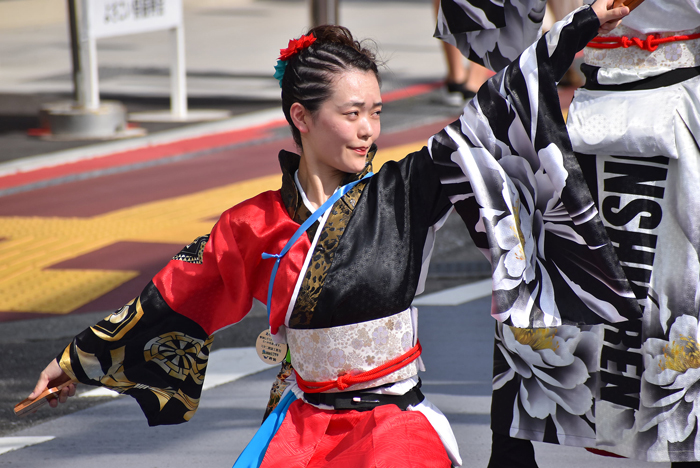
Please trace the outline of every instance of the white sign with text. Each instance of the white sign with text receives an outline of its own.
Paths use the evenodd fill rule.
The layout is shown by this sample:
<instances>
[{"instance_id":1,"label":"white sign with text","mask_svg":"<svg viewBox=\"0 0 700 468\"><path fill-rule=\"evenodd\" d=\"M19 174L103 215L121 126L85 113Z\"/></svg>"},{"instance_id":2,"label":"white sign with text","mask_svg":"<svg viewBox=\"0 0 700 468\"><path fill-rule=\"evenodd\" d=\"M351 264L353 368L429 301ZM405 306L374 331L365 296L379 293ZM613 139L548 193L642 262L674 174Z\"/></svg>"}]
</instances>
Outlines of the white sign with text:
<instances>
[{"instance_id":1,"label":"white sign with text","mask_svg":"<svg viewBox=\"0 0 700 468\"><path fill-rule=\"evenodd\" d=\"M182 0L88 0L83 3L87 9L86 13L88 18L88 35L94 39L164 30L182 26Z\"/></svg>"}]
</instances>

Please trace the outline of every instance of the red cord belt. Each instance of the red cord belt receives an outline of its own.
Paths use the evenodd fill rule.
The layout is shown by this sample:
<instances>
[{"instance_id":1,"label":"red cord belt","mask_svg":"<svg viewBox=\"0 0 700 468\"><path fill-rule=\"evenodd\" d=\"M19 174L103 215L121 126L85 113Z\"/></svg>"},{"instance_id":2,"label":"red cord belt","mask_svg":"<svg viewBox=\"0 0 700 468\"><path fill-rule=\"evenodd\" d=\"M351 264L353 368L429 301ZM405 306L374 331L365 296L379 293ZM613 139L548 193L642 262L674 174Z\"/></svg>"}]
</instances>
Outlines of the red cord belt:
<instances>
[{"instance_id":1,"label":"red cord belt","mask_svg":"<svg viewBox=\"0 0 700 468\"><path fill-rule=\"evenodd\" d=\"M352 385L363 383L383 377L392 373L406 366L418 358L422 352L422 348L419 341L417 344L407 352L388 362L371 370L355 375L346 374L339 376L336 380L323 382L313 382L305 381L295 370L297 386L306 393L317 393L326 392L336 388L341 391Z\"/></svg>"},{"instance_id":2,"label":"red cord belt","mask_svg":"<svg viewBox=\"0 0 700 468\"><path fill-rule=\"evenodd\" d=\"M600 49L627 48L634 45L643 50L651 52L655 51L662 44L673 42L693 40L700 38L700 34L684 35L661 37L657 34L652 34L647 36L643 41L641 38L623 36L619 37L615 36L605 37L596 37L587 44L587 47Z\"/></svg>"}]
</instances>

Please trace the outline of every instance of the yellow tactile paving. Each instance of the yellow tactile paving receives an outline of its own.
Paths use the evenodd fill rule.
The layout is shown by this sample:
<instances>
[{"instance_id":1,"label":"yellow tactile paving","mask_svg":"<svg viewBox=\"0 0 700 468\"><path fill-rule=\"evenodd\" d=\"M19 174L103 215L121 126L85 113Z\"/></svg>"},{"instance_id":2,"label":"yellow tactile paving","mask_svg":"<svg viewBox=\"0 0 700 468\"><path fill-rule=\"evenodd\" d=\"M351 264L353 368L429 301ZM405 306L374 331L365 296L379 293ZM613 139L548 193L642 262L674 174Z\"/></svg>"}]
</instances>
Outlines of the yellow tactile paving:
<instances>
[{"instance_id":1,"label":"yellow tactile paving","mask_svg":"<svg viewBox=\"0 0 700 468\"><path fill-rule=\"evenodd\" d=\"M279 188L280 176L275 175L228 185L188 195L138 205L89 218L23 217L0 217L0 260L0 311L66 314L98 298L138 275L138 271L112 270L46 269L53 265L93 252L118 242L124 241L187 244L197 237L210 231L213 224L211 220L228 208L263 191ZM381 150L375 162L375 171L387 160L398 159L411 152L419 149L425 143L419 142Z\"/></svg>"}]
</instances>

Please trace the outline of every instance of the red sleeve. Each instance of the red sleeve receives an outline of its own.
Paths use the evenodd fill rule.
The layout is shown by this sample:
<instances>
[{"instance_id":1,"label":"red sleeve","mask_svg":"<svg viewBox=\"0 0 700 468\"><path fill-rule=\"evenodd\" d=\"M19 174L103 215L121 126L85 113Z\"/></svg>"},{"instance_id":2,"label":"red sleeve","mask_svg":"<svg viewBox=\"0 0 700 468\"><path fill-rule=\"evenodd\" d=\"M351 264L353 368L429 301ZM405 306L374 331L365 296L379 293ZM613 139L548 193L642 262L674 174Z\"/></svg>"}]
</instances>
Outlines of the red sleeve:
<instances>
[{"instance_id":1,"label":"red sleeve","mask_svg":"<svg viewBox=\"0 0 700 468\"><path fill-rule=\"evenodd\" d=\"M284 206L279 191L263 193L224 212L212 230L201 254L193 261L181 260L176 257L152 279L164 299L173 310L195 321L210 334L224 327L238 322L250 311L253 297L266 304L270 276L275 259L262 260L262 252L275 254L280 252L299 227L289 216ZM272 332L276 333L279 326L283 323L294 288L310 245L308 237L303 235L282 260L274 285L271 319Z\"/></svg>"}]
</instances>

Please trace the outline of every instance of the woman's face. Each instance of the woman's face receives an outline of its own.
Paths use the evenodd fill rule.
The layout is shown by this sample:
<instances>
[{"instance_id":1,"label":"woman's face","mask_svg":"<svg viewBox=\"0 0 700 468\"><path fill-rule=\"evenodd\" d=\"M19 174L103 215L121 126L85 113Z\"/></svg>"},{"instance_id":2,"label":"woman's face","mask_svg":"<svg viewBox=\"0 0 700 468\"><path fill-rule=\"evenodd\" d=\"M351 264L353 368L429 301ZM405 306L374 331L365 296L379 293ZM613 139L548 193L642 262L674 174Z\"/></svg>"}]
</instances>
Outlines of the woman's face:
<instances>
[{"instance_id":1,"label":"woman's face","mask_svg":"<svg viewBox=\"0 0 700 468\"><path fill-rule=\"evenodd\" d=\"M375 73L354 70L343 73L334 80L332 94L307 121L308 132L302 133L303 154L305 158L322 170L327 169L348 173L358 173L364 169L368 150L380 134L380 114L382 107L379 85Z\"/></svg>"}]
</instances>

